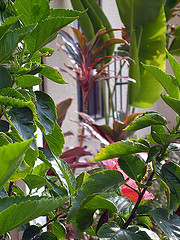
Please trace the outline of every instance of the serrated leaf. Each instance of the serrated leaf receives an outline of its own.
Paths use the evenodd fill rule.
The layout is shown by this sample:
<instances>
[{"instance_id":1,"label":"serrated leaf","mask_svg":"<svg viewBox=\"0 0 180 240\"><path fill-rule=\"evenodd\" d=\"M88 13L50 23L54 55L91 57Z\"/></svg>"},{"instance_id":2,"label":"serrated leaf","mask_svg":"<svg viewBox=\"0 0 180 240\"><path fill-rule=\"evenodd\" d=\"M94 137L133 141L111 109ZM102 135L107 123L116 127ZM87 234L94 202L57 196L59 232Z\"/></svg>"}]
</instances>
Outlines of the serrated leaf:
<instances>
[{"instance_id":1,"label":"serrated leaf","mask_svg":"<svg viewBox=\"0 0 180 240\"><path fill-rule=\"evenodd\" d=\"M8 181L18 168L20 165L23 159L24 154L27 149L29 146L32 140L27 140L27 141L19 143L9 144L0 148L1 175L0 176L0 189L1 189L5 182Z\"/></svg>"},{"instance_id":2,"label":"serrated leaf","mask_svg":"<svg viewBox=\"0 0 180 240\"><path fill-rule=\"evenodd\" d=\"M161 97L168 106L171 107L180 117L180 101L176 99L171 97L168 95L161 95Z\"/></svg>"},{"instance_id":3,"label":"serrated leaf","mask_svg":"<svg viewBox=\"0 0 180 240\"><path fill-rule=\"evenodd\" d=\"M169 96L173 97L177 99L179 99L179 94L178 81L176 84L176 79L171 75L166 73L159 68L155 66L150 66L143 64L143 66L151 75L157 79L169 95Z\"/></svg>"},{"instance_id":4,"label":"serrated leaf","mask_svg":"<svg viewBox=\"0 0 180 240\"><path fill-rule=\"evenodd\" d=\"M25 42L27 46L28 51L32 54L43 47L56 38L58 30L62 28L76 19L76 17L59 17L57 18L51 18L45 19L38 23L38 24L28 37L26 38Z\"/></svg>"},{"instance_id":5,"label":"serrated leaf","mask_svg":"<svg viewBox=\"0 0 180 240\"><path fill-rule=\"evenodd\" d=\"M41 176L45 176L47 171L48 171L49 167L44 163L42 163L38 165L33 169L32 174Z\"/></svg>"},{"instance_id":6,"label":"serrated leaf","mask_svg":"<svg viewBox=\"0 0 180 240\"><path fill-rule=\"evenodd\" d=\"M120 229L118 225L114 222L110 222L109 224L104 224L100 229L98 232L98 237L101 239L112 240L110 239L117 240L141 240L139 239L148 240L160 240L160 239L156 233L149 230L145 228L131 227L130 227L127 229Z\"/></svg>"},{"instance_id":7,"label":"serrated leaf","mask_svg":"<svg viewBox=\"0 0 180 240\"><path fill-rule=\"evenodd\" d=\"M79 210L74 219L73 222L75 221L76 225L81 232L83 232L88 228L90 227L93 222L93 216L96 210L104 210L102 211L108 210L112 213L114 214L118 211L117 210L114 204L110 201L99 196L96 196L93 198L88 202Z\"/></svg>"},{"instance_id":8,"label":"serrated leaf","mask_svg":"<svg viewBox=\"0 0 180 240\"><path fill-rule=\"evenodd\" d=\"M39 158L48 165L49 165L49 167L53 169L54 173L58 176L60 181L65 188L71 193L73 193L76 188L76 181L74 176L69 166L65 161L60 159L52 154L49 149L46 149L40 148L44 154L43 156L41 152Z\"/></svg>"},{"instance_id":9,"label":"serrated leaf","mask_svg":"<svg viewBox=\"0 0 180 240\"><path fill-rule=\"evenodd\" d=\"M144 113L135 119L125 130L130 131L134 131L145 128L149 126L158 125L162 125L166 126L167 124L167 120L157 112L148 112Z\"/></svg>"},{"instance_id":10,"label":"serrated leaf","mask_svg":"<svg viewBox=\"0 0 180 240\"><path fill-rule=\"evenodd\" d=\"M146 167L145 163L140 160L141 159L134 155L125 155L127 156L123 156L118 159L118 163L120 167L128 176L136 181L138 181L139 178L137 177L141 177L142 178L146 172Z\"/></svg>"},{"instance_id":11,"label":"serrated leaf","mask_svg":"<svg viewBox=\"0 0 180 240\"><path fill-rule=\"evenodd\" d=\"M15 22L17 22L18 18L17 16L11 16L13 17L8 17L5 21L0 27L0 40L8 30L12 27Z\"/></svg>"},{"instance_id":12,"label":"serrated leaf","mask_svg":"<svg viewBox=\"0 0 180 240\"><path fill-rule=\"evenodd\" d=\"M35 106L36 104L36 110L38 118L39 119L41 124L44 128L47 134L51 133L55 125L56 119L56 108L53 99L47 94L41 91L37 91L35 92L36 96L36 101Z\"/></svg>"},{"instance_id":13,"label":"serrated leaf","mask_svg":"<svg viewBox=\"0 0 180 240\"><path fill-rule=\"evenodd\" d=\"M49 4L48 0L38 0L40 1L32 0L16 0L14 6L23 23L26 25L38 23L41 19L45 19L49 14L50 13Z\"/></svg>"},{"instance_id":14,"label":"serrated leaf","mask_svg":"<svg viewBox=\"0 0 180 240\"><path fill-rule=\"evenodd\" d=\"M34 134L36 130L36 126L33 120L33 114L30 108L27 107L23 108L14 108L16 107L12 108L11 109L8 113L9 116L11 120L21 137L25 140L32 138L34 138Z\"/></svg>"},{"instance_id":15,"label":"serrated leaf","mask_svg":"<svg viewBox=\"0 0 180 240\"><path fill-rule=\"evenodd\" d=\"M180 220L179 216L175 214L169 217L171 218L168 218L167 215L167 211L166 209L158 208L151 211L151 214L156 223L164 233L168 236L170 240L176 240L180 239Z\"/></svg>"},{"instance_id":16,"label":"serrated leaf","mask_svg":"<svg viewBox=\"0 0 180 240\"><path fill-rule=\"evenodd\" d=\"M26 88L41 84L42 80L40 77L38 77L31 75L25 75L21 76L15 77L15 80L17 87L21 87Z\"/></svg>"},{"instance_id":17,"label":"serrated leaf","mask_svg":"<svg viewBox=\"0 0 180 240\"><path fill-rule=\"evenodd\" d=\"M46 65L41 65L42 69L40 72L40 74L53 81L54 82L61 84L67 84L67 82L65 82L62 76L58 71L58 70Z\"/></svg>"},{"instance_id":18,"label":"serrated leaf","mask_svg":"<svg viewBox=\"0 0 180 240\"><path fill-rule=\"evenodd\" d=\"M46 140L49 147L53 153L59 156L61 155L63 147L65 142L64 141L64 136L61 129L58 125L57 123L56 123L51 133L47 135L44 135L45 139Z\"/></svg>"},{"instance_id":19,"label":"serrated leaf","mask_svg":"<svg viewBox=\"0 0 180 240\"><path fill-rule=\"evenodd\" d=\"M12 81L11 76L8 70L4 66L0 65L0 89L8 87L11 87L12 85Z\"/></svg>"},{"instance_id":20,"label":"serrated leaf","mask_svg":"<svg viewBox=\"0 0 180 240\"><path fill-rule=\"evenodd\" d=\"M148 152L149 148L147 146L140 143L126 140L124 142L123 140L118 142L110 144L109 146L105 146L105 148L101 148L100 151L95 158L94 158L90 161L100 161L109 159L118 157L118 158L122 156L137 153L144 152Z\"/></svg>"},{"instance_id":21,"label":"serrated leaf","mask_svg":"<svg viewBox=\"0 0 180 240\"><path fill-rule=\"evenodd\" d=\"M47 185L50 189L51 187L51 186L47 180L45 180L47 179L43 177L38 175L30 174L26 176L23 180L27 185L29 188L31 192L33 188L34 189L38 189L37 190L41 188L42 187Z\"/></svg>"},{"instance_id":22,"label":"serrated leaf","mask_svg":"<svg viewBox=\"0 0 180 240\"><path fill-rule=\"evenodd\" d=\"M113 170L105 170L94 174L90 175L85 183L84 183L79 191L74 203L69 213L68 214L68 218L67 216L68 221L77 214L77 213L80 209L81 208L96 195L106 191L111 188L115 186L119 186L124 183L124 179L122 175L119 171Z\"/></svg>"},{"instance_id":23,"label":"serrated leaf","mask_svg":"<svg viewBox=\"0 0 180 240\"><path fill-rule=\"evenodd\" d=\"M8 58L15 50L19 41L19 37L18 34L13 32L14 31L10 31L6 33L0 41L0 62L2 62Z\"/></svg>"},{"instance_id":24,"label":"serrated leaf","mask_svg":"<svg viewBox=\"0 0 180 240\"><path fill-rule=\"evenodd\" d=\"M59 207L66 201L67 201L67 197L65 198L47 198L35 196L33 197L16 197L6 198L0 199L0 229L0 233L1 235L5 233L30 221L38 217L46 214L55 209ZM3 220L6 219L6 221Z\"/></svg>"},{"instance_id":25,"label":"serrated leaf","mask_svg":"<svg viewBox=\"0 0 180 240\"><path fill-rule=\"evenodd\" d=\"M50 17L76 17L76 18L82 15L84 12L80 11L73 10L69 9L55 9L51 8L50 11Z\"/></svg>"},{"instance_id":26,"label":"serrated leaf","mask_svg":"<svg viewBox=\"0 0 180 240\"><path fill-rule=\"evenodd\" d=\"M12 143L12 139L8 137L5 133L1 132L0 133L0 147L2 147L4 145L9 145L7 144Z\"/></svg>"},{"instance_id":27,"label":"serrated leaf","mask_svg":"<svg viewBox=\"0 0 180 240\"><path fill-rule=\"evenodd\" d=\"M54 222L49 226L51 226L51 230L57 238L59 240L64 240L67 232L65 227L62 223L58 222Z\"/></svg>"}]
</instances>

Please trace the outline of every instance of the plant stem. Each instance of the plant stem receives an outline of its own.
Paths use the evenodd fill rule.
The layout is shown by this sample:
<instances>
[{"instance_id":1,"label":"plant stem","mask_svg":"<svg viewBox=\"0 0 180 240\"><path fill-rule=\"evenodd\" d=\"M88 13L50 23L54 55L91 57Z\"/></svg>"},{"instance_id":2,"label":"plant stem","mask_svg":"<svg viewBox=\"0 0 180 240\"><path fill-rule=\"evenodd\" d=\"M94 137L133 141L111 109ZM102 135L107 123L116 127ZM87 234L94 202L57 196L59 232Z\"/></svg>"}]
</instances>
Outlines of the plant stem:
<instances>
[{"instance_id":1,"label":"plant stem","mask_svg":"<svg viewBox=\"0 0 180 240\"><path fill-rule=\"evenodd\" d=\"M123 229L126 229L129 225L135 216L136 211L145 193L147 189L148 188L144 188L139 196L137 201L131 213L131 214L128 219L125 223L123 227ZM153 171L150 176L147 182L147 183L151 181L154 175L154 171Z\"/></svg>"},{"instance_id":2,"label":"plant stem","mask_svg":"<svg viewBox=\"0 0 180 240\"><path fill-rule=\"evenodd\" d=\"M54 220L58 220L56 219L61 215L63 214L61 213L58 214L53 218L40 227L40 229L42 229L50 224L50 223L56 221Z\"/></svg>"},{"instance_id":3,"label":"plant stem","mask_svg":"<svg viewBox=\"0 0 180 240\"><path fill-rule=\"evenodd\" d=\"M12 191L14 182L12 182L10 181L8 192L8 195L9 197L12 196Z\"/></svg>"}]
</instances>

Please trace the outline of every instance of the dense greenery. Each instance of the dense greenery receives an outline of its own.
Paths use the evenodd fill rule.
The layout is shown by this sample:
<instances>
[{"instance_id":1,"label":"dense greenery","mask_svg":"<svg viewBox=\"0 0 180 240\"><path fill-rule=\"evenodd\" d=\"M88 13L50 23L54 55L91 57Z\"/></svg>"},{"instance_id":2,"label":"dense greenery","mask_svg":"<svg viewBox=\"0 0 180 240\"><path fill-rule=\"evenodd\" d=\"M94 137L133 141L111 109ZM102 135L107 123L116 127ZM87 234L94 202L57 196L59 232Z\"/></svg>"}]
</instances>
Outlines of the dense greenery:
<instances>
[{"instance_id":1,"label":"dense greenery","mask_svg":"<svg viewBox=\"0 0 180 240\"><path fill-rule=\"evenodd\" d=\"M55 82L62 84L66 83L58 71L41 63L41 57L50 57L54 51L44 46L56 37L59 29L81 16L82 12L62 9L51 9L48 0L35 1L25 0L5 1L0 1L1 5L0 48L0 161L1 168L0 181L0 238L10 237L9 231L15 228L24 231L22 239L62 239L66 238L77 239L97 238L101 239L156 240L163 239L178 240L180 236L180 221L179 216L180 194L180 176L179 159L171 161L167 156L168 152L179 151L180 147L177 142L180 138L179 128L180 124L179 92L180 84L180 65L168 52L167 54L175 76L169 75L156 66L148 66L142 63L141 67L147 71L165 88L167 94L160 96L177 114L177 124L173 129L169 129L165 118L155 111L147 112L139 116L132 122L132 117L122 124L126 131L135 131L147 127L151 128L150 133L146 139L133 139L118 141L103 148L92 161L102 161L108 169L101 167L82 172L79 176L74 176L67 162L59 158L64 144L64 137L58 124L55 104L49 95L41 91L33 91L33 86L40 84L42 80L36 74L44 76ZM151 193L155 180L162 186L167 200L165 204L154 202L153 198L156 192ZM46 142L46 148L38 148L36 132L37 128L41 131ZM42 226L30 221L40 216L47 216L47 222ZM28 193L23 192L16 182L22 179L28 188ZM37 196L37 190L45 186L42 196ZM141 153L146 153L147 158L141 158ZM116 140L112 137L111 142Z\"/></svg>"}]
</instances>

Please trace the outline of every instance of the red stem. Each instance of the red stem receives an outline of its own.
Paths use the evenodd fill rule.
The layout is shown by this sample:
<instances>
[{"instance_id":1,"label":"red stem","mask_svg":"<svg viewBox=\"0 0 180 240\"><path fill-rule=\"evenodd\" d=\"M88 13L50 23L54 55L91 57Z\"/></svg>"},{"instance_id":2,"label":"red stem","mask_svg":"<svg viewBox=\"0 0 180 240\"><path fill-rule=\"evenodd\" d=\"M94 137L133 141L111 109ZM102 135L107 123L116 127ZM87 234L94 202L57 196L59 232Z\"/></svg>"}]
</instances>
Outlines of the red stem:
<instances>
[{"instance_id":1,"label":"red stem","mask_svg":"<svg viewBox=\"0 0 180 240\"><path fill-rule=\"evenodd\" d=\"M145 193L147 189L148 188L144 188L139 196L137 201L132 211L130 216L126 222L125 223L123 227L123 229L126 229L129 225L135 216L136 211ZM153 171L150 176L147 182L147 183L151 181L154 175L154 171Z\"/></svg>"}]
</instances>

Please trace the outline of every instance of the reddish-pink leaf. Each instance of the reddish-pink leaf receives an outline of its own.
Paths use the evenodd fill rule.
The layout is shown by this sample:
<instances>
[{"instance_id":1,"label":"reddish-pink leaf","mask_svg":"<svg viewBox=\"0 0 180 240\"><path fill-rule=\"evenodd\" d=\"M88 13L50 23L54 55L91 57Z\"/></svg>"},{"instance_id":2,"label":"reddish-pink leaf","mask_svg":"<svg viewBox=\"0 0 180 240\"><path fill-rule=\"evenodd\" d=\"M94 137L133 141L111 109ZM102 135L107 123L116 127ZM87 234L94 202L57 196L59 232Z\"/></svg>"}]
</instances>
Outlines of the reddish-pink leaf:
<instances>
[{"instance_id":1,"label":"reddish-pink leaf","mask_svg":"<svg viewBox=\"0 0 180 240\"><path fill-rule=\"evenodd\" d=\"M57 108L57 121L59 125L60 126L61 126L64 119L66 115L68 109L72 102L72 99L70 98L68 99L67 99L59 103L56 108Z\"/></svg>"}]
</instances>

